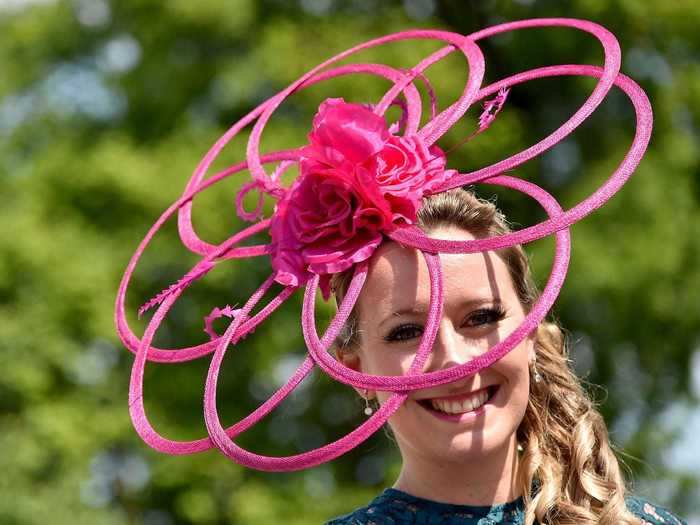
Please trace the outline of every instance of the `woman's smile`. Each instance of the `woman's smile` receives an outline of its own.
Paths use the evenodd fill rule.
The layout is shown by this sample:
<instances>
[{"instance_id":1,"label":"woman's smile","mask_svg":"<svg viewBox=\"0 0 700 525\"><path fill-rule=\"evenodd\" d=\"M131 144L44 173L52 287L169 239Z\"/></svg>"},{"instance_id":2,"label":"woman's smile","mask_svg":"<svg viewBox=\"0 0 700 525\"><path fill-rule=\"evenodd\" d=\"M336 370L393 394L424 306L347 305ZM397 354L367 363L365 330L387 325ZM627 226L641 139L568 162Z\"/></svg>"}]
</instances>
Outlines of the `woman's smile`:
<instances>
[{"instance_id":1,"label":"woman's smile","mask_svg":"<svg viewBox=\"0 0 700 525\"><path fill-rule=\"evenodd\" d=\"M450 421L460 421L470 419L462 416L472 415L474 417L484 413L499 389L499 385L492 385L479 389L478 391L439 398L428 398L416 400L417 404L438 418Z\"/></svg>"}]
</instances>

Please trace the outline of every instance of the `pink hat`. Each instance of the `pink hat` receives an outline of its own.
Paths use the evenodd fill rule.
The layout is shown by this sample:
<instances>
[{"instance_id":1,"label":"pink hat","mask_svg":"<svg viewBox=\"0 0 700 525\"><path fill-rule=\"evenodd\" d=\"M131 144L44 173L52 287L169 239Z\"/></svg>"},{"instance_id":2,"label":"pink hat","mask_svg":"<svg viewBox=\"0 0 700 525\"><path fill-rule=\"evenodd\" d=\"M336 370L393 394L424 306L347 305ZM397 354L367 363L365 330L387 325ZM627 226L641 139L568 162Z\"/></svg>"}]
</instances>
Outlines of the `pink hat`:
<instances>
[{"instance_id":1,"label":"pink hat","mask_svg":"<svg viewBox=\"0 0 700 525\"><path fill-rule=\"evenodd\" d=\"M623 185L639 163L649 142L653 116L647 96L635 82L619 73L621 54L617 40L608 30L593 22L575 19L553 18L517 21L493 26L467 36L445 31L415 30L388 35L359 45L327 60L243 117L219 139L200 162L180 198L161 215L136 250L123 276L116 301L115 324L125 346L135 354L129 393L129 410L136 431L151 448L170 454L190 454L215 447L238 464L266 471L292 471L316 466L346 453L378 430L415 389L440 385L465 378L494 363L517 345L544 319L561 289L568 267L570 240L568 227L605 203ZM526 243L551 234L556 236L556 250L551 275L539 299L516 331L483 354L463 365L428 373L421 372L434 342L442 312L442 279L439 253L472 253ZM422 251L431 276L431 302L426 327L409 373L404 376L377 376L359 373L338 362L327 351L350 314L365 281L370 256L385 237ZM478 128L468 139L485 130L500 112L512 87L535 78L585 74L599 79L590 97L563 125L535 145L494 164L469 173L446 169L446 155L435 144L465 113L473 103L485 100ZM255 454L236 445L232 439L267 415L305 378L315 365L338 381L357 387L394 392L378 411L348 435L316 449L293 456L271 457ZM533 183L502 174L548 150L575 130L597 107L614 84L630 98L638 117L633 145L612 175L591 196L564 212L553 197ZM247 417L228 428L222 428L216 408L216 390L219 370L226 352L301 287L305 288L301 322L309 354L287 383ZM430 239L414 224L423 197L476 182L507 187L526 193L541 205L550 217L541 223L497 237L466 241ZM156 331L182 291L217 265L228 259L270 255L272 273L240 310L214 308L204 323L211 340L196 346L165 350L151 345ZM529 27L571 27L594 35L602 44L605 56L603 67L584 65L549 66L522 72L483 87L484 59L477 41L498 34ZM212 354L204 394L204 412L208 436L194 441L172 441L158 434L146 417L143 402L143 377L145 362L177 363ZM260 155L260 137L272 113L292 93L328 79L359 73L381 76L394 84L377 104L356 104L335 97L322 102L312 124L307 146ZM146 303L138 313L157 307L141 339L130 330L125 316L125 296L135 266L156 232L177 211L179 235L184 245L202 258L182 279ZM216 246L199 238L191 222L192 197L220 181L247 168L253 179L243 185L235 201L239 217L254 223ZM333 65L361 50L408 39L434 39L448 44L407 71L378 64ZM437 101L422 71L457 50L467 59L469 77L458 101L438 113ZM345 298L325 333L319 339L313 307L318 286L328 300L330 275L353 267L354 275ZM226 144L249 124L254 124L248 141L246 160L204 179L209 167ZM431 98L430 119L421 128L422 106L415 79L425 82ZM284 285L283 291L252 316L252 310L274 282ZM269 227L272 243L243 247L240 242ZM399 104L403 113L400 121L387 126L384 114L390 105ZM259 192L258 206L252 213L243 208L243 196L254 189ZM281 185L280 176L296 163L300 174L288 188ZM223 315L232 319L223 336L214 331L212 322ZM278 200L270 217L263 217L263 194ZM275 165L271 174L264 169L270 163Z\"/></svg>"}]
</instances>

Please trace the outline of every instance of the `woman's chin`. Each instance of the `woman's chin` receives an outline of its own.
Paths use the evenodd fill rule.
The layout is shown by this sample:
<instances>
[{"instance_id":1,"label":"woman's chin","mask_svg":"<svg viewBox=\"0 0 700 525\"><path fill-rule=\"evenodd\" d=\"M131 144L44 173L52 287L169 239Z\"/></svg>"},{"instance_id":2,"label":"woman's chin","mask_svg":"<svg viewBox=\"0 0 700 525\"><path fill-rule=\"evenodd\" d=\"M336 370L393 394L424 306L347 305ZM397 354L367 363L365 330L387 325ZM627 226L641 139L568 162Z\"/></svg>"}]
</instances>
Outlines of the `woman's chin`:
<instances>
[{"instance_id":1,"label":"woman's chin","mask_svg":"<svg viewBox=\"0 0 700 525\"><path fill-rule=\"evenodd\" d=\"M436 442L438 453L447 461L459 461L478 462L483 461L487 458L491 458L495 455L502 455L507 452L508 448L512 446L513 439L513 435L497 429L492 430L482 430L457 434L448 439L445 439L442 443Z\"/></svg>"}]
</instances>

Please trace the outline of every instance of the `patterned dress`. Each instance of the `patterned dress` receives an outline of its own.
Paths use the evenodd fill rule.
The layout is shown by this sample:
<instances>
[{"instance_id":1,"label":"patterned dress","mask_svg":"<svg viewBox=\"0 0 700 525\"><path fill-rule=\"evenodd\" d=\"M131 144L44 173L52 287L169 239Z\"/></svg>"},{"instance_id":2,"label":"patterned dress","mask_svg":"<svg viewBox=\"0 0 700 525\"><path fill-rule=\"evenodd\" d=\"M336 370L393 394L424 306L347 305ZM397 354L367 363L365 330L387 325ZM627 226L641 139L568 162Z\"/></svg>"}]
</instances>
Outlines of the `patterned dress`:
<instances>
[{"instance_id":1,"label":"patterned dress","mask_svg":"<svg viewBox=\"0 0 700 525\"><path fill-rule=\"evenodd\" d=\"M367 505L348 514L330 520L324 525L488 525L505 524L522 525L524 521L524 507L522 497L508 503L489 506L476 506L441 503L413 496L393 488L387 488ZM634 496L627 496L626 501L628 509L636 516L640 518L643 525L687 525L687 523L666 509Z\"/></svg>"}]
</instances>

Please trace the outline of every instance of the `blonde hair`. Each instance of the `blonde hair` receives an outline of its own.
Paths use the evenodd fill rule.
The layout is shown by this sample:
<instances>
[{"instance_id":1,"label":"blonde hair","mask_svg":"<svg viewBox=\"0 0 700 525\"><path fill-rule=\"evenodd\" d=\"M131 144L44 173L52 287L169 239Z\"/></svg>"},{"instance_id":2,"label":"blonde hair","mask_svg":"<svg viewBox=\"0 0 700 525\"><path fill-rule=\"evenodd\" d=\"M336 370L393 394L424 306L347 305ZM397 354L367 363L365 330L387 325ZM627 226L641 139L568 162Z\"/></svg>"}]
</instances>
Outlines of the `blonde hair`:
<instances>
[{"instance_id":1,"label":"blonde hair","mask_svg":"<svg viewBox=\"0 0 700 525\"><path fill-rule=\"evenodd\" d=\"M543 321L537 329L535 343L537 369L542 379L538 382L531 381L529 400L524 417L517 430L517 438L523 449L520 459L520 476L518 480L525 504L525 525L531 525L536 521L553 525L636 524L642 523L627 510L624 498L626 489L619 462L610 443L605 422L570 366L567 343L562 330L553 322ZM511 231L506 220L493 203L486 201L463 189L456 189L425 198L418 214L418 225L425 231L441 225L455 225L467 230L477 237L490 237ZM521 246L517 245L496 251L507 266L520 301L527 312L540 294L532 279L527 257ZM357 326L357 312L353 311L334 346L336 352L352 351L360 344ZM331 285L338 305L345 295L352 273L350 269L333 277Z\"/></svg>"}]
</instances>

